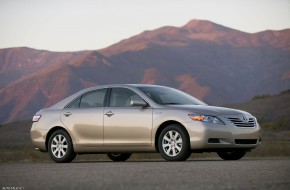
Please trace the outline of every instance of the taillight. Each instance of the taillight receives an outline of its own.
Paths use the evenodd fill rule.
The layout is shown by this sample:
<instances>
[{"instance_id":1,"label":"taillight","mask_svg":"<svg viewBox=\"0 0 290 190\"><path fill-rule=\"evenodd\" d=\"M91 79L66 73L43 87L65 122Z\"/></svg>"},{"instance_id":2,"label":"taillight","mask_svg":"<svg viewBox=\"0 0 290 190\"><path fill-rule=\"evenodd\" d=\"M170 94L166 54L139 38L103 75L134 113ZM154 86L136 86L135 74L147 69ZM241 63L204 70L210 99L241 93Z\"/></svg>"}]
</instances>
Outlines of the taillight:
<instances>
[{"instance_id":1,"label":"taillight","mask_svg":"<svg viewBox=\"0 0 290 190\"><path fill-rule=\"evenodd\" d=\"M38 122L40 120L41 116L42 115L34 115L32 121L34 122Z\"/></svg>"}]
</instances>

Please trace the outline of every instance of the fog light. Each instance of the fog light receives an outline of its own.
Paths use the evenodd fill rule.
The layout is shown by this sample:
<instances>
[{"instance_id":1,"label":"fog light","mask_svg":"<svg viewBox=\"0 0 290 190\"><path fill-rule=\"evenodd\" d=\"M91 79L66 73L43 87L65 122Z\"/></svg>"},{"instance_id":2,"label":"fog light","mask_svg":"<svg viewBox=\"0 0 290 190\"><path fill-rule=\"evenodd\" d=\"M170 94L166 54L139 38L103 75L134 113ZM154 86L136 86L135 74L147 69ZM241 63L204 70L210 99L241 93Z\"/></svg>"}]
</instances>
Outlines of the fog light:
<instances>
[{"instance_id":1,"label":"fog light","mask_svg":"<svg viewBox=\"0 0 290 190\"><path fill-rule=\"evenodd\" d=\"M208 143L220 143L220 140L217 138L210 138L209 140L208 138Z\"/></svg>"}]
</instances>

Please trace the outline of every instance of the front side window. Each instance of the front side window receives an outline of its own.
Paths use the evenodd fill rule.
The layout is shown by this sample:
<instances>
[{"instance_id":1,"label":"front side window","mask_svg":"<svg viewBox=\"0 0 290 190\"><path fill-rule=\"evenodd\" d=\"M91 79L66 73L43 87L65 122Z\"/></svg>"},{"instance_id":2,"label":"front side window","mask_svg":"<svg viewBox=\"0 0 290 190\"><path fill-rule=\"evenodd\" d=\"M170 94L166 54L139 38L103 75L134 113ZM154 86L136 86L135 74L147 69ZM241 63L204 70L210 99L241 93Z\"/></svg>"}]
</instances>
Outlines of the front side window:
<instances>
[{"instance_id":1,"label":"front side window","mask_svg":"<svg viewBox=\"0 0 290 190\"><path fill-rule=\"evenodd\" d=\"M132 105L130 104L132 99L135 100L144 100L141 97L131 90L130 89L122 88L112 88L110 99L109 107L129 107Z\"/></svg>"},{"instance_id":2,"label":"front side window","mask_svg":"<svg viewBox=\"0 0 290 190\"><path fill-rule=\"evenodd\" d=\"M107 89L99 89L101 90L96 90L88 92L79 97L69 104L66 108L90 108L103 107L104 105L104 101Z\"/></svg>"},{"instance_id":3,"label":"front side window","mask_svg":"<svg viewBox=\"0 0 290 190\"><path fill-rule=\"evenodd\" d=\"M153 87L137 87L142 91L155 102L158 104L163 105L206 105L205 103L181 91L172 88L166 87L157 86Z\"/></svg>"}]
</instances>

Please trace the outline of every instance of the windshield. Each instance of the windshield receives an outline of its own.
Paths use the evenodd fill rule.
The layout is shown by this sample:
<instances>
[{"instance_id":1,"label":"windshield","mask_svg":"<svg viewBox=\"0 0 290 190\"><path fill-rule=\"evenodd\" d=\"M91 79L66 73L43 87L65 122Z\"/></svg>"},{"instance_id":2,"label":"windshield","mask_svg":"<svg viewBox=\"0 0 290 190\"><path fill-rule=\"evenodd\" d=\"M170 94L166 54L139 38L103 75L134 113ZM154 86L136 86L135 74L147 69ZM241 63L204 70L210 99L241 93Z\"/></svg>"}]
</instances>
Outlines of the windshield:
<instances>
[{"instance_id":1,"label":"windshield","mask_svg":"<svg viewBox=\"0 0 290 190\"><path fill-rule=\"evenodd\" d=\"M163 105L206 105L205 103L183 92L172 88L166 87L156 86L152 86L154 87L137 87L155 102L158 104Z\"/></svg>"}]
</instances>

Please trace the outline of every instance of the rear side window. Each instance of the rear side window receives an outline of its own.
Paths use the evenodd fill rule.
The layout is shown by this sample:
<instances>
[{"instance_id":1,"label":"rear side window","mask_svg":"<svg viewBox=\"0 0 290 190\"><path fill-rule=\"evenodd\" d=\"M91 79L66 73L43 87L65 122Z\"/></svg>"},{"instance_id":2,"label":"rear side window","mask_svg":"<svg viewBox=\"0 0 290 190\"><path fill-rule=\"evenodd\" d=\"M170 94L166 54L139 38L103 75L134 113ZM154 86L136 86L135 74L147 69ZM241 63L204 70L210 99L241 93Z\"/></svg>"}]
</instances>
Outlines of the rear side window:
<instances>
[{"instance_id":1,"label":"rear side window","mask_svg":"<svg viewBox=\"0 0 290 190\"><path fill-rule=\"evenodd\" d=\"M66 108L79 108L79 105L81 96L79 97L72 102L68 105L67 104Z\"/></svg>"},{"instance_id":2,"label":"rear side window","mask_svg":"<svg viewBox=\"0 0 290 190\"><path fill-rule=\"evenodd\" d=\"M101 90L96 90L88 92L79 97L69 104L66 108L91 108L102 107L104 106L104 102L107 89L99 89Z\"/></svg>"}]
</instances>

